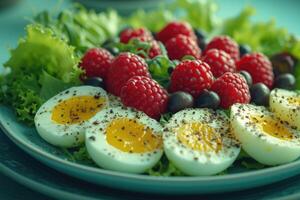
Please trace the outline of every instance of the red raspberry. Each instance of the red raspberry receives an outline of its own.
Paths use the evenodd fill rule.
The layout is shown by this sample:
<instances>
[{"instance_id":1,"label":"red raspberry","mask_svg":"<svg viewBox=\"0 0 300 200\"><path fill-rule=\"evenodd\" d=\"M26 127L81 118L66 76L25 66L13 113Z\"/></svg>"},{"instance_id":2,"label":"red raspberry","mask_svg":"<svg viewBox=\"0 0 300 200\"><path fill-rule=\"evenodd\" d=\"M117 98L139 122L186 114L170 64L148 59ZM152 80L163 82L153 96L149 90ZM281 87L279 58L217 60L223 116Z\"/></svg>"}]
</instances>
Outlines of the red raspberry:
<instances>
[{"instance_id":1,"label":"red raspberry","mask_svg":"<svg viewBox=\"0 0 300 200\"><path fill-rule=\"evenodd\" d=\"M166 42L165 46L168 53L168 56L173 60L177 59L179 60L183 58L184 56L188 55L192 56L196 58L200 58L201 51L197 44L195 40L191 39L191 38L184 35L177 35Z\"/></svg>"},{"instance_id":2,"label":"red raspberry","mask_svg":"<svg viewBox=\"0 0 300 200\"><path fill-rule=\"evenodd\" d=\"M231 38L228 36L216 36L218 37L214 37L206 46L204 54L206 54L207 51L211 49L217 49L222 50L229 54L235 61L238 61L240 57L239 48L238 44Z\"/></svg>"},{"instance_id":3,"label":"red raspberry","mask_svg":"<svg viewBox=\"0 0 300 200\"><path fill-rule=\"evenodd\" d=\"M156 34L156 38L163 43L165 43L170 39L180 34L183 35L184 35L193 39L196 41L196 37L194 32L192 28L189 23L183 22L170 22L159 32Z\"/></svg>"},{"instance_id":4,"label":"red raspberry","mask_svg":"<svg viewBox=\"0 0 300 200\"><path fill-rule=\"evenodd\" d=\"M250 102L250 94L248 86L246 81L244 77L241 75L237 73L226 72L214 82L211 88L212 91L216 92L219 96L221 101L220 102L220 106L225 109L229 108L232 105L236 103L245 103L245 104Z\"/></svg>"},{"instance_id":5,"label":"red raspberry","mask_svg":"<svg viewBox=\"0 0 300 200\"><path fill-rule=\"evenodd\" d=\"M263 83L271 89L274 81L274 76L271 62L269 60L266 56L260 53L250 53L252 54L247 54L242 57L240 61L237 62L237 69L240 70L244 70L250 73L251 76L253 81L253 84L261 82L262 83Z\"/></svg>"},{"instance_id":6,"label":"red raspberry","mask_svg":"<svg viewBox=\"0 0 300 200\"><path fill-rule=\"evenodd\" d=\"M198 60L186 60L177 65L176 67L173 71L171 75L171 81L170 90L171 92L182 91L189 93L194 97L196 98L204 89L209 89L212 84L214 79L212 73L211 73L209 65L202 61Z\"/></svg>"},{"instance_id":7,"label":"red raspberry","mask_svg":"<svg viewBox=\"0 0 300 200\"><path fill-rule=\"evenodd\" d=\"M158 42L156 41L152 41L151 43L151 47L148 53L148 56L151 58L153 58L157 56L162 54L162 51L160 47Z\"/></svg>"},{"instance_id":8,"label":"red raspberry","mask_svg":"<svg viewBox=\"0 0 300 200\"><path fill-rule=\"evenodd\" d=\"M229 54L228 55L225 51L216 49L212 49L208 50L203 58L203 61L207 63L211 68L211 70L213 74L215 77L219 77L225 73L228 72L235 72L236 70L236 66L234 61Z\"/></svg>"},{"instance_id":9,"label":"red raspberry","mask_svg":"<svg viewBox=\"0 0 300 200\"><path fill-rule=\"evenodd\" d=\"M147 29L143 28L139 28L135 29L131 28L129 28L122 31L119 36L120 36L120 42L124 43L128 43L131 39L136 38L141 40L142 41L151 41L153 38L151 34Z\"/></svg>"},{"instance_id":10,"label":"red raspberry","mask_svg":"<svg viewBox=\"0 0 300 200\"><path fill-rule=\"evenodd\" d=\"M113 57L110 52L105 49L101 48L94 48L90 49L86 52L81 61L81 66L85 71L87 76L90 77L95 76L100 77L104 79L106 79L108 71L110 67L110 65L113 59Z\"/></svg>"},{"instance_id":11,"label":"red raspberry","mask_svg":"<svg viewBox=\"0 0 300 200\"><path fill-rule=\"evenodd\" d=\"M168 93L155 81L148 77L139 76L135 76L128 80L122 88L121 93L121 101L125 106L132 107L145 113L149 116L155 119L159 119L160 115L166 112L168 97Z\"/></svg>"},{"instance_id":12,"label":"red raspberry","mask_svg":"<svg viewBox=\"0 0 300 200\"><path fill-rule=\"evenodd\" d=\"M121 90L123 86L131 77L136 76L146 76L150 77L147 66L146 62L140 57L134 54L126 52L127 53L121 53L112 61L110 70L109 71L107 77L106 85L109 92L119 97Z\"/></svg>"},{"instance_id":13,"label":"red raspberry","mask_svg":"<svg viewBox=\"0 0 300 200\"><path fill-rule=\"evenodd\" d=\"M149 43L151 46L148 53L149 58L151 58L151 59L157 56L162 54L162 51L157 41L153 40L154 41L150 41ZM141 57L144 58L146 57L142 54L137 54Z\"/></svg>"}]
</instances>

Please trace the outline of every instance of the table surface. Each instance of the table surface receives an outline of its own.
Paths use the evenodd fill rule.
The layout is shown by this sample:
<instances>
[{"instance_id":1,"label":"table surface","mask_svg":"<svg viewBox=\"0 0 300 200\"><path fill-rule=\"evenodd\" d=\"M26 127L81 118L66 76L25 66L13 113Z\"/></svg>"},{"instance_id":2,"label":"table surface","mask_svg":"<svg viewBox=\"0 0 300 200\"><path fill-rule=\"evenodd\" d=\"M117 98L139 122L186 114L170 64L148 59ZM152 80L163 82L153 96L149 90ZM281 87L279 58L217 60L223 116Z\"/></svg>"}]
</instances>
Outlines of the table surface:
<instances>
[{"instance_id":1,"label":"table surface","mask_svg":"<svg viewBox=\"0 0 300 200\"><path fill-rule=\"evenodd\" d=\"M65 8L70 4L71 0L21 0L18 4L12 7L0 10L0 67L8 59L9 53L8 49L14 47L18 40L18 38L24 34L24 28L26 24L30 22L30 18L35 14L42 10L49 10L56 11ZM268 0L264 1L254 0L242 0L237 3L237 0L233 1L229 0L216 0L220 5L219 15L222 17L232 16L239 12L245 5L253 5L257 10L257 15L253 20L267 20L275 18L279 26L286 27L291 32L300 35L300 26L295 26L294 22L299 16L298 12L300 1L294 0L288 0L284 1L276 0ZM10 200L29 199L41 199L45 200L50 199L17 183L0 173L0 199ZM272 11L270 11L270 5L272 5Z\"/></svg>"}]
</instances>

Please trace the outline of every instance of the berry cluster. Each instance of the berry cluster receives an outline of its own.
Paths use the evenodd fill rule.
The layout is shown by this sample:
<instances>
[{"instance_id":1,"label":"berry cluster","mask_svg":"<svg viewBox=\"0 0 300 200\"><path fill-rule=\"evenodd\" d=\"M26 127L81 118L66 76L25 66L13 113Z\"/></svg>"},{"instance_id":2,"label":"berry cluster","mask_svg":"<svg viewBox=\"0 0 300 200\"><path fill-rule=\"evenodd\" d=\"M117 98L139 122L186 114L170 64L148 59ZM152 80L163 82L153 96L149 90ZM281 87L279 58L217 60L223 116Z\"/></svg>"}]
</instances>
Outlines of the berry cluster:
<instances>
[{"instance_id":1,"label":"berry cluster","mask_svg":"<svg viewBox=\"0 0 300 200\"><path fill-rule=\"evenodd\" d=\"M128 52L113 54L103 48L95 48L88 50L82 59L81 66L85 71L86 78L84 83L105 87L109 93L120 97L124 105L143 111L151 117L157 119L163 114L169 111L173 113L189 107L209 108L216 109L220 107L226 109L236 103L247 103L252 102L259 105L268 105L268 95L273 87L293 89L296 80L292 74L295 61L291 55L284 53L275 55L269 60L263 53L251 52L247 46L239 45L229 36L217 36L207 42L204 33L200 30L194 30L187 22L171 22L154 35L145 28L127 28L120 32L118 40L123 44L127 44L134 40L145 42L150 45L147 56ZM152 78L148 65L149 61L160 56L165 56L174 66L169 67L167 78L169 82L168 87L164 88ZM163 54L162 46L166 48L167 56Z\"/></svg>"}]
</instances>

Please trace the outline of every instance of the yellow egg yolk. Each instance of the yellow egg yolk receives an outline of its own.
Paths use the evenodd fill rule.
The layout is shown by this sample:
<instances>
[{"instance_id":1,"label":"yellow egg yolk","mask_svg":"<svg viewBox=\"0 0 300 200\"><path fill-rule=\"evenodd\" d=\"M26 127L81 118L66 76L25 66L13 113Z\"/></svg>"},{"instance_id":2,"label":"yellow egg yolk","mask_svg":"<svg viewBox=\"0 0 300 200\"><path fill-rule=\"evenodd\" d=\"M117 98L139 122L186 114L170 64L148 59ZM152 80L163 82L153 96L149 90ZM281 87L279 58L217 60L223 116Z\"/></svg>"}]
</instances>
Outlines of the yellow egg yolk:
<instances>
[{"instance_id":1,"label":"yellow egg yolk","mask_svg":"<svg viewBox=\"0 0 300 200\"><path fill-rule=\"evenodd\" d=\"M289 97L288 99L288 103L295 106L300 106L300 97L296 96L294 97Z\"/></svg>"},{"instance_id":2,"label":"yellow egg yolk","mask_svg":"<svg viewBox=\"0 0 300 200\"><path fill-rule=\"evenodd\" d=\"M207 152L212 151L219 152L222 148L222 140L220 136L216 131L217 130L207 124L199 123L189 123L179 127L176 131L178 140L188 147L194 150Z\"/></svg>"},{"instance_id":3,"label":"yellow egg yolk","mask_svg":"<svg viewBox=\"0 0 300 200\"><path fill-rule=\"evenodd\" d=\"M133 119L125 118L114 119L106 128L106 139L109 144L120 150L124 152L137 153L141 153L150 152L155 150L161 148L162 144L162 137L154 134L152 130L144 125Z\"/></svg>"},{"instance_id":4,"label":"yellow egg yolk","mask_svg":"<svg viewBox=\"0 0 300 200\"><path fill-rule=\"evenodd\" d=\"M275 119L271 116L267 116L261 115L263 116L251 116L251 122L256 124L260 127L263 132L274 137L285 140L289 140L293 138L294 137L293 135L287 127L283 125L280 121Z\"/></svg>"},{"instance_id":5,"label":"yellow egg yolk","mask_svg":"<svg viewBox=\"0 0 300 200\"><path fill-rule=\"evenodd\" d=\"M80 123L89 119L92 117L104 107L106 103L106 99L98 96L77 96L60 102L60 103L56 105L52 111L52 120L59 124L75 124Z\"/></svg>"}]
</instances>

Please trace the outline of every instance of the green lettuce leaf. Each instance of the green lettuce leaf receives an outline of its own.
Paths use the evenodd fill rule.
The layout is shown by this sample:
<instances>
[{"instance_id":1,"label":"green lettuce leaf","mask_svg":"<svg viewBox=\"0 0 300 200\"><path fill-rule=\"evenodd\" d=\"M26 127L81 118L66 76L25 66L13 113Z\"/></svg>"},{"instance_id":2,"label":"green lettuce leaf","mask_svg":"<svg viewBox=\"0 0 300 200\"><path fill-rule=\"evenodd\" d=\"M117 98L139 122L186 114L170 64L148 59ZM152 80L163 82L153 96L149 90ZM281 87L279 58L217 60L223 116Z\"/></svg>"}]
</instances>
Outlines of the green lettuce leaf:
<instances>
[{"instance_id":1,"label":"green lettuce leaf","mask_svg":"<svg viewBox=\"0 0 300 200\"><path fill-rule=\"evenodd\" d=\"M10 72L0 77L1 88L0 91L0 98L1 102L12 106L20 120L32 125L34 116L41 104L50 97L66 88L80 83L79 76L82 72L77 66L79 61L78 57L74 54L74 48L70 46L64 41L54 35L53 31L40 25L34 24L26 27L27 36L21 39L18 46L11 51L11 57L4 65L6 69Z\"/></svg>"}]
</instances>

